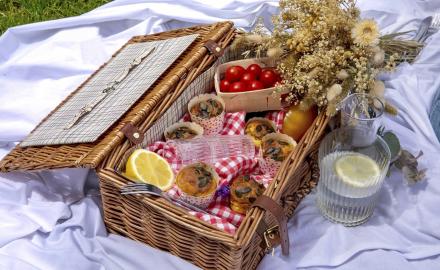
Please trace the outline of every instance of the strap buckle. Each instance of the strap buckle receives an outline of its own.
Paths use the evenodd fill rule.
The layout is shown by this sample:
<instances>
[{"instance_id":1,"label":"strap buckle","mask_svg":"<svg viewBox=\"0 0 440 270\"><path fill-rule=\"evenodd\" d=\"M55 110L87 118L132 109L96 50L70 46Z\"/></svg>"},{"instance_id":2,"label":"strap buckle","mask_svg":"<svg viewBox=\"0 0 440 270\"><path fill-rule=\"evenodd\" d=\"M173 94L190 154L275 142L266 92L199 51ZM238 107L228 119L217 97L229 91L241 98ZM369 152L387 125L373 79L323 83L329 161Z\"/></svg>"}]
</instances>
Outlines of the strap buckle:
<instances>
[{"instance_id":1,"label":"strap buckle","mask_svg":"<svg viewBox=\"0 0 440 270\"><path fill-rule=\"evenodd\" d=\"M281 206L268 196L262 195L253 203L252 207L258 207L273 215L276 219L277 225L265 230L258 230L261 237L263 238L266 245L266 252L281 243L281 247L283 255L289 255L289 238L287 228L287 217L285 216L283 208ZM259 227L264 223L264 219L260 223Z\"/></svg>"},{"instance_id":2,"label":"strap buckle","mask_svg":"<svg viewBox=\"0 0 440 270\"><path fill-rule=\"evenodd\" d=\"M274 253L275 247L280 244L280 237L278 227L278 225L276 225L264 231L263 236L265 244L265 253L267 254L271 252L273 257Z\"/></svg>"}]
</instances>

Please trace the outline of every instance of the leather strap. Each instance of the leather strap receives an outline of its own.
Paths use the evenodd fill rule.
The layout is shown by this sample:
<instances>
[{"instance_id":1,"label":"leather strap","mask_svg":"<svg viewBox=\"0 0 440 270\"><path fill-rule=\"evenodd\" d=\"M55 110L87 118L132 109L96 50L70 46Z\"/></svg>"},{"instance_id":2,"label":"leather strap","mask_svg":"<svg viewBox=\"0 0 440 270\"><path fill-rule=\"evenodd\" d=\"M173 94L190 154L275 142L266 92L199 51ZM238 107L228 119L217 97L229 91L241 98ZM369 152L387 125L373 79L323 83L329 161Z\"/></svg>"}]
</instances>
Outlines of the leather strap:
<instances>
[{"instance_id":1,"label":"leather strap","mask_svg":"<svg viewBox=\"0 0 440 270\"><path fill-rule=\"evenodd\" d=\"M277 220L279 229L278 228L279 233L282 251L283 255L289 255L289 241L287 227L287 218L284 213L283 209L273 200L267 196L263 195L257 198L252 207L258 207L266 211L271 213Z\"/></svg>"},{"instance_id":2,"label":"leather strap","mask_svg":"<svg viewBox=\"0 0 440 270\"><path fill-rule=\"evenodd\" d=\"M217 57L221 57L223 55L224 51L225 50L214 41L212 40L207 40L205 44L204 45L208 50L209 52Z\"/></svg>"},{"instance_id":3,"label":"leather strap","mask_svg":"<svg viewBox=\"0 0 440 270\"><path fill-rule=\"evenodd\" d=\"M134 144L138 144L142 142L144 138L144 135L137 127L130 123L127 123L121 130L126 137L127 137L130 142Z\"/></svg>"}]
</instances>

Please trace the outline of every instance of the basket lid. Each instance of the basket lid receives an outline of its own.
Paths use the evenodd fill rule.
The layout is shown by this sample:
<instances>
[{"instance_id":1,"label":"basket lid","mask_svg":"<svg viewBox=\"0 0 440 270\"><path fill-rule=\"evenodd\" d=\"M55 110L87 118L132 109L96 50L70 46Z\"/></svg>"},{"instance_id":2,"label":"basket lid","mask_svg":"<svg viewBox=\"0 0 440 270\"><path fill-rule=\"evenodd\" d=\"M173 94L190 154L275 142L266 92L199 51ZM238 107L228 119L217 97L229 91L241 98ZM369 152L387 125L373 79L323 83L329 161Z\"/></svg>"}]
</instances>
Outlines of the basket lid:
<instances>
[{"instance_id":1,"label":"basket lid","mask_svg":"<svg viewBox=\"0 0 440 270\"><path fill-rule=\"evenodd\" d=\"M128 134L133 134L133 129L145 119L168 93L184 80L189 71L197 68L200 63L206 63L215 61L214 55L218 56L218 52L223 50L227 45L225 41L227 34L233 31L233 22L222 22L213 24L180 29L151 35L133 37L113 55L111 59L97 70L59 105L32 131L31 135L38 131L47 136L44 126L62 109L65 104L71 101L84 85L95 79L101 69L105 68L114 59L127 47L136 44L140 44L148 42L165 40L182 37L191 36L195 38L180 55L150 87L146 86L148 90L115 122L93 141L84 143L55 144L49 145L33 145L26 143L17 146L6 156L0 162L0 171L4 172L13 171L36 170L75 167L96 168L111 150L121 143ZM134 142L140 138L129 138Z\"/></svg>"}]
</instances>

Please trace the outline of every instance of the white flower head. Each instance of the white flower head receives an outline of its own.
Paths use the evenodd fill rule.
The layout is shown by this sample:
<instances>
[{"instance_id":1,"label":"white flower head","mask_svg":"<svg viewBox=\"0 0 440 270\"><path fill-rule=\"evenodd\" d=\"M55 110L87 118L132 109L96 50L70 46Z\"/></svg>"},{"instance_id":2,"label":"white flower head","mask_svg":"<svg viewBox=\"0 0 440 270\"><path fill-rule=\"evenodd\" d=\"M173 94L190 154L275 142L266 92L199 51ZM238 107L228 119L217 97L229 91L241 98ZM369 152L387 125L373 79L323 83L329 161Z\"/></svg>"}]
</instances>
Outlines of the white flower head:
<instances>
[{"instance_id":1,"label":"white flower head","mask_svg":"<svg viewBox=\"0 0 440 270\"><path fill-rule=\"evenodd\" d=\"M342 93L342 86L339 84L334 84L327 90L327 94L326 96L328 101L332 101L334 99Z\"/></svg>"},{"instance_id":2,"label":"white flower head","mask_svg":"<svg viewBox=\"0 0 440 270\"><path fill-rule=\"evenodd\" d=\"M274 48L269 48L267 51L267 56L273 58L278 58L283 54L283 50L280 48L276 47Z\"/></svg>"},{"instance_id":3,"label":"white flower head","mask_svg":"<svg viewBox=\"0 0 440 270\"><path fill-rule=\"evenodd\" d=\"M381 49L379 47L379 50L375 51L373 58L373 65L375 66L379 66L383 64L385 59L385 52Z\"/></svg>"},{"instance_id":4,"label":"white flower head","mask_svg":"<svg viewBox=\"0 0 440 270\"><path fill-rule=\"evenodd\" d=\"M255 44L261 44L263 41L263 37L260 35L256 34L252 34L250 35L246 35L245 37L248 42Z\"/></svg>"},{"instance_id":5,"label":"white flower head","mask_svg":"<svg viewBox=\"0 0 440 270\"><path fill-rule=\"evenodd\" d=\"M347 79L349 76L348 72L344 69L343 69L339 71L336 76L338 79L343 80Z\"/></svg>"},{"instance_id":6,"label":"white flower head","mask_svg":"<svg viewBox=\"0 0 440 270\"><path fill-rule=\"evenodd\" d=\"M352 30L352 33L351 33L354 43L361 46L376 46L379 42L379 35L380 37L379 29L377 23L373 20L363 20L356 23L356 24Z\"/></svg>"},{"instance_id":7,"label":"white flower head","mask_svg":"<svg viewBox=\"0 0 440 270\"><path fill-rule=\"evenodd\" d=\"M385 85L382 81L378 80L375 80L374 83L372 91L375 96L380 97L384 97Z\"/></svg>"}]
</instances>

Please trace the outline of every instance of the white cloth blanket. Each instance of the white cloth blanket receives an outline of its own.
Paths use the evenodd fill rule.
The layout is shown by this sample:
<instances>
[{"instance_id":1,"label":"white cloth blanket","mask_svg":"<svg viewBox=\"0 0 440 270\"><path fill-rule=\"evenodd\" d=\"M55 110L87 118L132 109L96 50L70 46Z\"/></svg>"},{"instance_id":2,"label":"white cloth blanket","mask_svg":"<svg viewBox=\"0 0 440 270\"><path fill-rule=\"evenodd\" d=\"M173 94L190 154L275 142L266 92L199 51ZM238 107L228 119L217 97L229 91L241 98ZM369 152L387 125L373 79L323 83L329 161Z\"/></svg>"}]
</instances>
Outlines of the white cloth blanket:
<instances>
[{"instance_id":1,"label":"white cloth blanket","mask_svg":"<svg viewBox=\"0 0 440 270\"><path fill-rule=\"evenodd\" d=\"M440 85L440 33L430 39L415 65L402 64L395 74L385 76L388 99L400 109L399 117L386 117L386 126L398 134L404 147L414 152L421 150L425 153L420 162L421 166L429 168L427 181L413 186L405 185L400 173L394 170L386 182L375 213L366 224L352 229L330 223L319 214L315 204L315 195L311 194L302 201L289 225L291 244L291 255L284 258L278 248L273 256L265 256L259 269L399 269L440 269L440 218L438 211L440 196L440 165L440 146L429 123L428 114L432 98ZM233 20L237 26L248 29L255 24L256 16L263 16L269 26L270 15L277 11L277 1L254 1L242 0L208 1L197 0L163 1L120 0L112 2L82 16L16 27L8 30L0 39L0 156L4 156L16 142L22 140L40 120L130 38L134 36L227 19ZM122 237L106 233L100 210L96 176L92 171L81 169L64 169L34 173L12 173L0 175L0 269L186 269L196 269L192 265L178 258ZM358 1L364 17L373 17L379 21L383 33L416 29L421 19L440 10L440 2L436 0L406 0L372 1Z\"/></svg>"}]
</instances>

